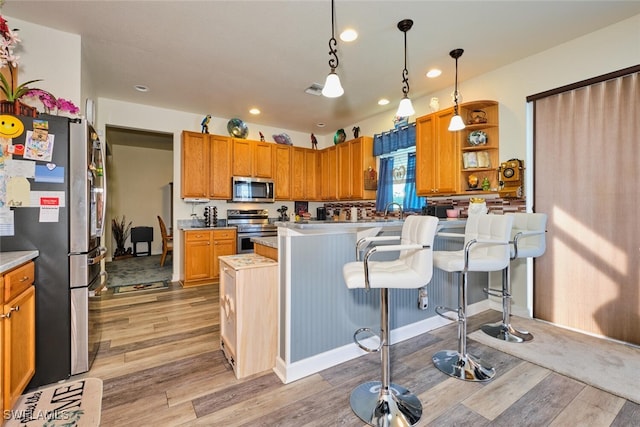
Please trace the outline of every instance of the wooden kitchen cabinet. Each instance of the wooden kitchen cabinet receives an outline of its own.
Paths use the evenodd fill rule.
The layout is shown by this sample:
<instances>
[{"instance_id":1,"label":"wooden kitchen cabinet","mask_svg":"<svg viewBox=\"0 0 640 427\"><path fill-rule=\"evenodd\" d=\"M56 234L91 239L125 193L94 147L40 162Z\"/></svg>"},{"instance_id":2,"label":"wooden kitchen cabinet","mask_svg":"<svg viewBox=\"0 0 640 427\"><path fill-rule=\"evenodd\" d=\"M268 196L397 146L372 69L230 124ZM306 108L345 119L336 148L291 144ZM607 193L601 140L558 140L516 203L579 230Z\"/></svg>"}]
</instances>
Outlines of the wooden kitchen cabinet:
<instances>
[{"instance_id":1,"label":"wooden kitchen cabinet","mask_svg":"<svg viewBox=\"0 0 640 427\"><path fill-rule=\"evenodd\" d=\"M275 198L278 200L291 200L291 146L280 144L276 144L273 151L274 153L274 172Z\"/></svg>"},{"instance_id":2,"label":"wooden kitchen cabinet","mask_svg":"<svg viewBox=\"0 0 640 427\"><path fill-rule=\"evenodd\" d=\"M220 326L221 348L232 367L238 379L271 369L275 366L277 347L277 300L278 262L254 253L220 258Z\"/></svg>"},{"instance_id":3,"label":"wooden kitchen cabinet","mask_svg":"<svg viewBox=\"0 0 640 427\"><path fill-rule=\"evenodd\" d=\"M35 291L34 280L35 270L33 261L30 261L0 276L0 286L2 301L1 330L0 334L2 346L0 350L0 369L2 380L0 395L2 399L2 411L11 409L22 393L35 373Z\"/></svg>"},{"instance_id":4,"label":"wooden kitchen cabinet","mask_svg":"<svg viewBox=\"0 0 640 427\"><path fill-rule=\"evenodd\" d=\"M337 200L338 188L337 150L337 146L334 146L324 149L319 152L320 181L319 186L319 198L324 201L329 200Z\"/></svg>"},{"instance_id":5,"label":"wooden kitchen cabinet","mask_svg":"<svg viewBox=\"0 0 640 427\"><path fill-rule=\"evenodd\" d=\"M233 165L232 170L234 176L269 178L273 178L273 164L272 151L275 144L268 142L233 138Z\"/></svg>"},{"instance_id":6,"label":"wooden kitchen cabinet","mask_svg":"<svg viewBox=\"0 0 640 427\"><path fill-rule=\"evenodd\" d=\"M184 231L183 241L184 245L184 276L183 287L203 285L217 282L219 279L219 269L218 256L236 254L236 231L233 229L228 229L212 230L190 230Z\"/></svg>"},{"instance_id":7,"label":"wooden kitchen cabinet","mask_svg":"<svg viewBox=\"0 0 640 427\"><path fill-rule=\"evenodd\" d=\"M318 180L317 176L319 172L318 150L303 148L295 146L291 148L291 200L316 200L318 197Z\"/></svg>"},{"instance_id":8,"label":"wooden kitchen cabinet","mask_svg":"<svg viewBox=\"0 0 640 427\"><path fill-rule=\"evenodd\" d=\"M486 192L482 190L482 182L485 177L489 179L491 188L495 189L499 188L497 169L499 165L499 105L497 101L483 100L464 103L459 106L459 112L466 124L466 128L458 132L461 156L460 176L459 180L461 193L474 194L468 183L469 175L475 175L478 179L477 192ZM486 135L486 144L475 145L469 144L469 135L479 131ZM475 116L484 118L486 122L468 124ZM465 168L464 156L471 156L470 160Z\"/></svg>"},{"instance_id":9,"label":"wooden kitchen cabinet","mask_svg":"<svg viewBox=\"0 0 640 427\"><path fill-rule=\"evenodd\" d=\"M232 139L228 137L183 131L182 136L181 159L181 198L205 198L226 200L231 198L231 179Z\"/></svg>"},{"instance_id":10,"label":"wooden kitchen cabinet","mask_svg":"<svg viewBox=\"0 0 640 427\"><path fill-rule=\"evenodd\" d=\"M338 197L339 200L367 200L376 198L376 190L365 190L364 185L364 172L370 168L376 169L376 163L373 153L373 139L370 137L363 136L337 145Z\"/></svg>"},{"instance_id":11,"label":"wooden kitchen cabinet","mask_svg":"<svg viewBox=\"0 0 640 427\"><path fill-rule=\"evenodd\" d=\"M459 149L459 132L448 132L449 123L454 113L453 107L420 117L416 121L416 191L419 196L426 196L456 194L459 190L459 183L461 156Z\"/></svg>"},{"instance_id":12,"label":"wooden kitchen cabinet","mask_svg":"<svg viewBox=\"0 0 640 427\"><path fill-rule=\"evenodd\" d=\"M212 260L213 266L213 277L215 281L219 281L220 277L219 257L236 254L237 248L237 238L236 240L237 232L233 229L226 229L222 230L213 230L213 256Z\"/></svg>"}]
</instances>

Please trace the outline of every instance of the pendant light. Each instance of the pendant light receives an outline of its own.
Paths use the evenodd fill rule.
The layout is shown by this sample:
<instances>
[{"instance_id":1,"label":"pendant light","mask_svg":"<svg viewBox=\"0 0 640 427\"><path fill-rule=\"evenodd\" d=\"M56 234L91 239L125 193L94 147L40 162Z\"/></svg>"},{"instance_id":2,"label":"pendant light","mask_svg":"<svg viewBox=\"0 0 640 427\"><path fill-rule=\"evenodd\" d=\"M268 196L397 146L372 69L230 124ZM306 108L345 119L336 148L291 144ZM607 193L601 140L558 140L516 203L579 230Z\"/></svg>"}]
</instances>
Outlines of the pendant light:
<instances>
[{"instance_id":1,"label":"pendant light","mask_svg":"<svg viewBox=\"0 0 640 427\"><path fill-rule=\"evenodd\" d=\"M462 119L459 114L458 109L458 58L462 56L464 50L460 48L451 51L450 56L455 59L456 66L455 75L454 103L454 115L451 120L448 129L450 131L458 131L464 129L465 125Z\"/></svg>"},{"instance_id":2,"label":"pendant light","mask_svg":"<svg viewBox=\"0 0 640 427\"><path fill-rule=\"evenodd\" d=\"M335 23L334 0L331 0L331 17L332 35L329 41L329 46L330 50L329 52L330 58L329 62L330 68L330 72L327 77L322 91L322 95L329 98L334 98L339 97L345 92L341 85L339 77L335 72L335 70L338 66L339 62L337 54L337 41L335 38L334 21Z\"/></svg>"},{"instance_id":3,"label":"pendant light","mask_svg":"<svg viewBox=\"0 0 640 427\"><path fill-rule=\"evenodd\" d=\"M403 84L402 91L404 95L400 102L396 115L399 117L406 117L411 116L416 113L408 96L409 90L407 63L407 31L412 28L413 22L411 19L404 19L397 24L398 29L404 33L404 67L402 75L403 75Z\"/></svg>"}]
</instances>

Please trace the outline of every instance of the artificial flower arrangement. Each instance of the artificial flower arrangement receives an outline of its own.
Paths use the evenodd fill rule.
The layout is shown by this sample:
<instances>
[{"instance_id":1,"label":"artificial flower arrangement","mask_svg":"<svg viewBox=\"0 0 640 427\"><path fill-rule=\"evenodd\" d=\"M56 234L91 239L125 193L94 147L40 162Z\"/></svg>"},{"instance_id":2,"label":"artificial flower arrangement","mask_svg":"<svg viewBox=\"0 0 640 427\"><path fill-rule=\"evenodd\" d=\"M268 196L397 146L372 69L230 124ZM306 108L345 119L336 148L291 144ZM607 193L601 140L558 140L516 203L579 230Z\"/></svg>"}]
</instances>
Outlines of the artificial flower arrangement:
<instances>
[{"instance_id":1,"label":"artificial flower arrangement","mask_svg":"<svg viewBox=\"0 0 640 427\"><path fill-rule=\"evenodd\" d=\"M45 113L58 112L67 112L71 114L79 114L79 108L70 101L61 98L57 98L47 91L28 86L43 79L37 79L28 81L19 85L15 84L14 72L17 68L18 64L19 56L15 55L14 50L21 41L18 36L17 29L10 29L4 17L0 14L0 68L8 67L9 71L9 80L0 72L0 89L9 103L14 103L25 98L34 98L40 101L44 107Z\"/></svg>"}]
</instances>

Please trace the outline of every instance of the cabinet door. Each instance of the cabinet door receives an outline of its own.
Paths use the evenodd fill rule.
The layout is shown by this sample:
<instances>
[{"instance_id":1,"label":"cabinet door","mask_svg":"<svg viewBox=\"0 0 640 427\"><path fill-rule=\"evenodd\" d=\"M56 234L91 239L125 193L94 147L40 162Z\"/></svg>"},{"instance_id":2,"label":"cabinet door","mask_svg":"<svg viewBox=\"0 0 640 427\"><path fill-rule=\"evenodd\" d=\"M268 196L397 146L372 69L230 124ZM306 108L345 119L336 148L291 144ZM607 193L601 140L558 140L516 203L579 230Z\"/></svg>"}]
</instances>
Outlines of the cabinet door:
<instances>
[{"instance_id":1,"label":"cabinet door","mask_svg":"<svg viewBox=\"0 0 640 427\"><path fill-rule=\"evenodd\" d=\"M3 306L3 312L6 316L3 320L3 353L4 363L3 378L4 400L3 406L7 409L11 408L20 396L35 373L35 286L30 286L29 288Z\"/></svg>"},{"instance_id":2,"label":"cabinet door","mask_svg":"<svg viewBox=\"0 0 640 427\"><path fill-rule=\"evenodd\" d=\"M254 144L254 165L253 176L263 178L273 178L273 156L272 151L275 144L267 142L257 141Z\"/></svg>"},{"instance_id":3,"label":"cabinet door","mask_svg":"<svg viewBox=\"0 0 640 427\"><path fill-rule=\"evenodd\" d=\"M305 172L304 179L305 183L304 192L304 197L309 200L318 200L318 169L319 171L318 163L318 150L306 149L305 152Z\"/></svg>"},{"instance_id":4,"label":"cabinet door","mask_svg":"<svg viewBox=\"0 0 640 427\"><path fill-rule=\"evenodd\" d=\"M213 249L212 253L213 275L214 279L220 279L220 263L218 257L223 256L236 254L236 248L237 244L235 231L231 230L217 230L213 232Z\"/></svg>"},{"instance_id":5,"label":"cabinet door","mask_svg":"<svg viewBox=\"0 0 640 427\"><path fill-rule=\"evenodd\" d=\"M436 136L435 155L437 168L434 168L435 174L435 192L442 194L453 194L457 193L460 167L460 154L458 144L458 132L452 132L447 129L454 114L453 109L448 109L436 113Z\"/></svg>"},{"instance_id":6,"label":"cabinet door","mask_svg":"<svg viewBox=\"0 0 640 427\"><path fill-rule=\"evenodd\" d=\"M344 142L337 145L337 159L338 181L338 193L337 195L339 200L349 200L352 196L352 184L351 180L352 176L351 167L352 167L351 156L351 146L348 142Z\"/></svg>"},{"instance_id":7,"label":"cabinet door","mask_svg":"<svg viewBox=\"0 0 640 427\"><path fill-rule=\"evenodd\" d=\"M232 194L231 187L231 180L232 174L231 170L232 156L232 141L230 137L211 135L210 139L211 165L210 171L209 194L210 198L227 200L231 198Z\"/></svg>"},{"instance_id":8,"label":"cabinet door","mask_svg":"<svg viewBox=\"0 0 640 427\"><path fill-rule=\"evenodd\" d=\"M224 343L225 348L228 355L232 360L232 364L236 369L237 359L236 361L237 349L237 304L236 271L223 262L220 280L220 301L221 305L220 310L220 336Z\"/></svg>"},{"instance_id":9,"label":"cabinet door","mask_svg":"<svg viewBox=\"0 0 640 427\"><path fill-rule=\"evenodd\" d=\"M338 173L337 164L337 146L333 146L326 149L324 149L319 153L320 161L320 198L323 200L337 200L337 194Z\"/></svg>"},{"instance_id":10,"label":"cabinet door","mask_svg":"<svg viewBox=\"0 0 640 427\"><path fill-rule=\"evenodd\" d=\"M233 139L233 165L232 167L233 175L249 177L253 175L253 145L251 140Z\"/></svg>"},{"instance_id":11,"label":"cabinet door","mask_svg":"<svg viewBox=\"0 0 640 427\"><path fill-rule=\"evenodd\" d=\"M275 195L277 200L291 200L291 150L290 146L278 144L277 143L274 149L275 187Z\"/></svg>"},{"instance_id":12,"label":"cabinet door","mask_svg":"<svg viewBox=\"0 0 640 427\"><path fill-rule=\"evenodd\" d=\"M182 135L181 162L181 197L207 197L209 188L210 150L209 135L199 133L184 131Z\"/></svg>"},{"instance_id":13,"label":"cabinet door","mask_svg":"<svg viewBox=\"0 0 640 427\"><path fill-rule=\"evenodd\" d=\"M304 179L305 175L305 148L293 147L291 150L291 199L296 200L303 200L305 194L304 189L305 183Z\"/></svg>"},{"instance_id":14,"label":"cabinet door","mask_svg":"<svg viewBox=\"0 0 640 427\"><path fill-rule=\"evenodd\" d=\"M185 282L196 280L209 279L214 278L213 271L211 237L211 232L207 231L189 231L185 233L185 258L184 262L185 268Z\"/></svg>"}]
</instances>

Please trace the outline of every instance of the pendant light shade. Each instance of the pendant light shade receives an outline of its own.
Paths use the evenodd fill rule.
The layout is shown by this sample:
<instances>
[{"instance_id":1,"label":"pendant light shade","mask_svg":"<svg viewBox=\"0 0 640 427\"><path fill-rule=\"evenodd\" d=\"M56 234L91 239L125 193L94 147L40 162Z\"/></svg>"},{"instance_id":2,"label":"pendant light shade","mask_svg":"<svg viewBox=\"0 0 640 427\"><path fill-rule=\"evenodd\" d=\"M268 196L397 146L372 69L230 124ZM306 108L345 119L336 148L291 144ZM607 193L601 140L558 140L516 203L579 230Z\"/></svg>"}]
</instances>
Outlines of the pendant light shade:
<instances>
[{"instance_id":1,"label":"pendant light shade","mask_svg":"<svg viewBox=\"0 0 640 427\"><path fill-rule=\"evenodd\" d=\"M415 111L412 105L412 103L408 95L409 93L409 88L407 64L407 31L412 28L413 22L411 19L404 19L397 24L398 29L404 33L404 67L402 75L403 75L403 89L402 87L403 97L400 102L399 107L395 116L402 117L407 117L415 114Z\"/></svg>"},{"instance_id":2,"label":"pendant light shade","mask_svg":"<svg viewBox=\"0 0 640 427\"><path fill-rule=\"evenodd\" d=\"M415 111L412 105L412 101L406 96L401 99L398 110L397 111L396 116L401 117L406 117L411 116L415 114Z\"/></svg>"},{"instance_id":3,"label":"pendant light shade","mask_svg":"<svg viewBox=\"0 0 640 427\"><path fill-rule=\"evenodd\" d=\"M463 121L458 112L458 95L459 97L458 88L458 58L461 57L464 51L464 50L459 48L451 51L450 56L455 59L456 66L455 73L454 105L454 115L451 120L448 129L450 131L458 131L464 129L465 127L464 121Z\"/></svg>"},{"instance_id":4,"label":"pendant light shade","mask_svg":"<svg viewBox=\"0 0 640 427\"><path fill-rule=\"evenodd\" d=\"M344 90L340 82L339 76L337 75L335 71L338 66L339 62L337 54L337 41L335 38L335 32L334 25L335 19L334 4L334 0L331 0L331 19L332 35L329 41L329 46L330 50L329 52L330 58L329 62L330 68L330 72L326 79L325 84L322 91L322 95L326 97L333 98L341 96L344 92Z\"/></svg>"},{"instance_id":5,"label":"pendant light shade","mask_svg":"<svg viewBox=\"0 0 640 427\"><path fill-rule=\"evenodd\" d=\"M340 97L345 92L341 84L339 77L335 72L333 68L326 78L324 86L322 90L322 95L329 98L333 98Z\"/></svg>"}]
</instances>

